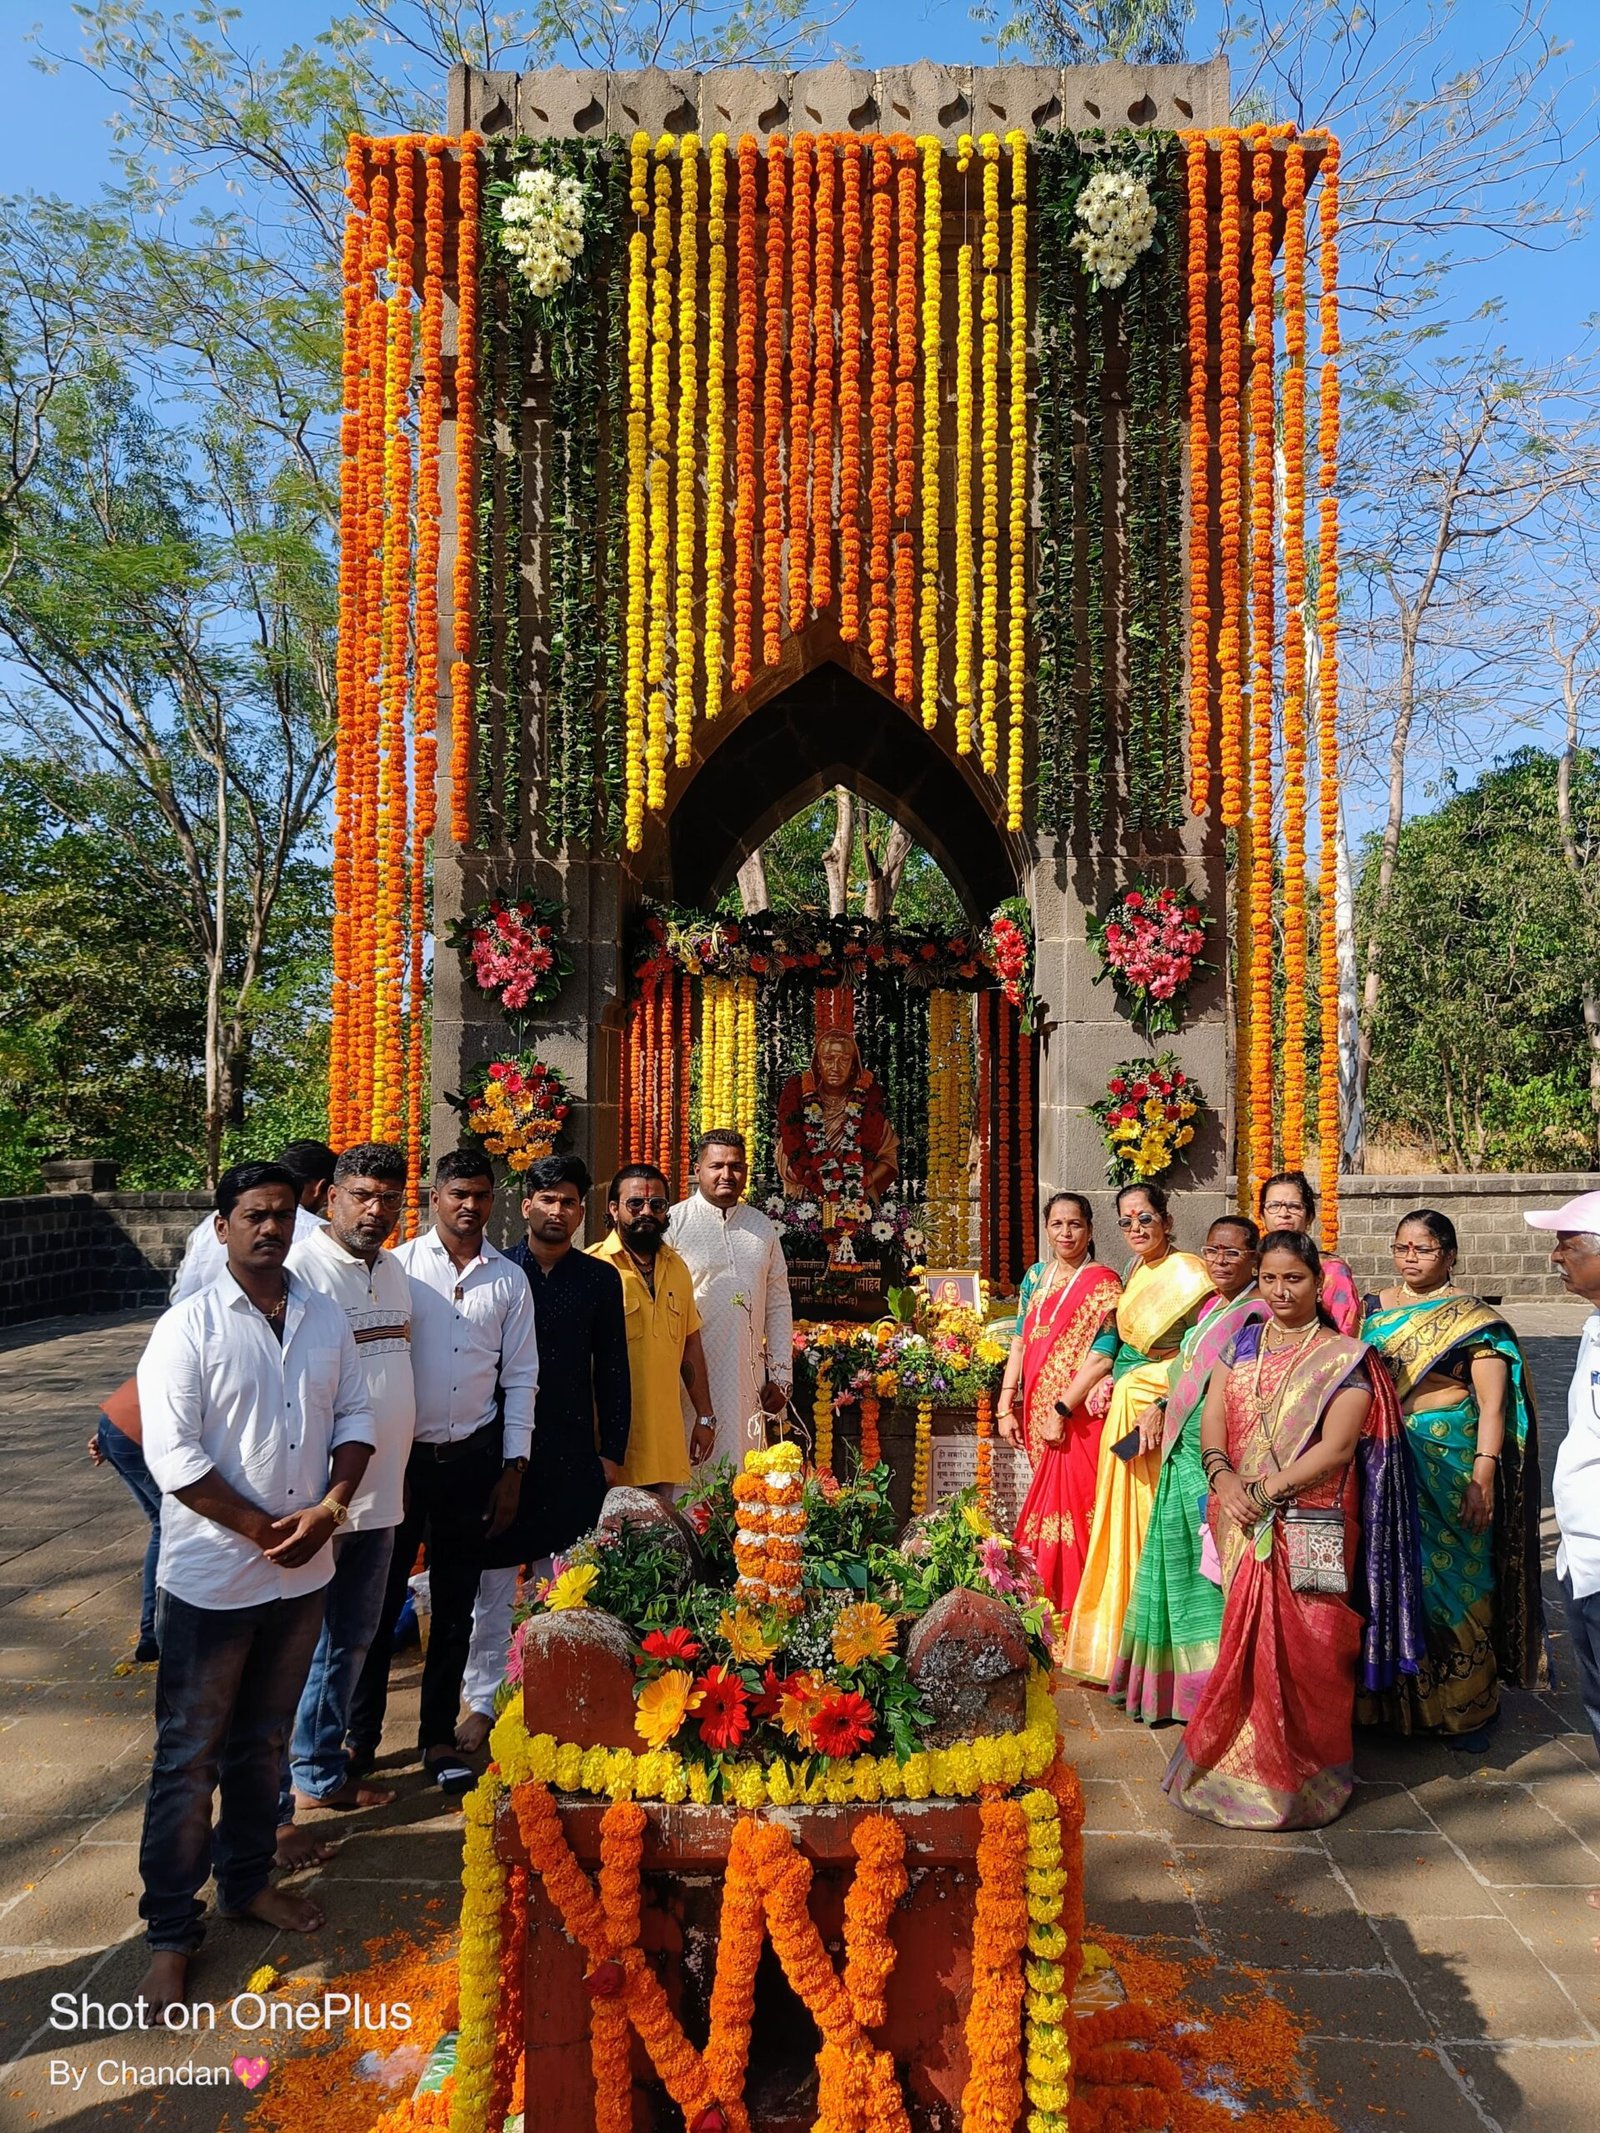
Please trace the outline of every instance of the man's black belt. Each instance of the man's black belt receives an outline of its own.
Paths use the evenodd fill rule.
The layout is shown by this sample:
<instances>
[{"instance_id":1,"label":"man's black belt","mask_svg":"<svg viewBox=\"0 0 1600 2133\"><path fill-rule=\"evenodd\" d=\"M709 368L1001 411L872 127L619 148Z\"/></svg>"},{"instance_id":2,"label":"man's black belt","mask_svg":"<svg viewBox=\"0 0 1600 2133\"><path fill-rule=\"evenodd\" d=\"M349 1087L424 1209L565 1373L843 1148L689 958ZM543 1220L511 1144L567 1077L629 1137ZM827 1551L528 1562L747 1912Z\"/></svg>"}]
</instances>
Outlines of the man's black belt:
<instances>
[{"instance_id":1,"label":"man's black belt","mask_svg":"<svg viewBox=\"0 0 1600 2133\"><path fill-rule=\"evenodd\" d=\"M501 1433L501 1423L496 1418L465 1438L442 1444L419 1441L414 1443L413 1450L431 1456L438 1465L449 1465L497 1447Z\"/></svg>"}]
</instances>

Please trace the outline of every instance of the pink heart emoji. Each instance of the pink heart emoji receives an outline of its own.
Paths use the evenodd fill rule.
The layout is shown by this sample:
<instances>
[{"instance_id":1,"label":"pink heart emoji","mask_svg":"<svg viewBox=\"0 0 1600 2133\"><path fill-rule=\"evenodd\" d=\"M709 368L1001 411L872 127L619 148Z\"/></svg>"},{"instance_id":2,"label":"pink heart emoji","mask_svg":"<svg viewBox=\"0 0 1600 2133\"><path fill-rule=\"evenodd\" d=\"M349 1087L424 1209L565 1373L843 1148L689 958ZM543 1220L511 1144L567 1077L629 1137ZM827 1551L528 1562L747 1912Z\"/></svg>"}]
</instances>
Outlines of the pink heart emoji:
<instances>
[{"instance_id":1,"label":"pink heart emoji","mask_svg":"<svg viewBox=\"0 0 1600 2133\"><path fill-rule=\"evenodd\" d=\"M263 2057L236 2056L232 2063L232 2070L235 2076L248 2089L253 2090L265 2080L269 2071L269 2061Z\"/></svg>"}]
</instances>

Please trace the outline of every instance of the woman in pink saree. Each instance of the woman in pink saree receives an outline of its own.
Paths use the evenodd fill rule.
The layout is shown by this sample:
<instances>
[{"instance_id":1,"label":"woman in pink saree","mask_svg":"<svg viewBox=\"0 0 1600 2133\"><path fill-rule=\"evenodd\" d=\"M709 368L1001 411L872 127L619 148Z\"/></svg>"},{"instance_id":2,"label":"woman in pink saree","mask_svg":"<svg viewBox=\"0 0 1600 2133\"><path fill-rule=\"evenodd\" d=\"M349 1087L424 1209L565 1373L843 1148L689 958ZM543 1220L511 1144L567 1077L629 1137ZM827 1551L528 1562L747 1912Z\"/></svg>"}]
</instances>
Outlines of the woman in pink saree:
<instances>
[{"instance_id":1,"label":"woman in pink saree","mask_svg":"<svg viewBox=\"0 0 1600 2133\"><path fill-rule=\"evenodd\" d=\"M1111 1388L1107 1378L1077 1411L1063 1415L1056 1410L1122 1290L1116 1273L1093 1260L1093 1213L1083 1196L1061 1191L1046 1204L1044 1227L1050 1255L1030 1269L1022 1284L1018 1327L996 1405L1001 1433L1026 1451L1034 1476L1017 1522L1016 1539L1033 1551L1045 1589L1063 1622L1070 1614L1082 1574L1094 1504L1100 1431Z\"/></svg>"}]
</instances>

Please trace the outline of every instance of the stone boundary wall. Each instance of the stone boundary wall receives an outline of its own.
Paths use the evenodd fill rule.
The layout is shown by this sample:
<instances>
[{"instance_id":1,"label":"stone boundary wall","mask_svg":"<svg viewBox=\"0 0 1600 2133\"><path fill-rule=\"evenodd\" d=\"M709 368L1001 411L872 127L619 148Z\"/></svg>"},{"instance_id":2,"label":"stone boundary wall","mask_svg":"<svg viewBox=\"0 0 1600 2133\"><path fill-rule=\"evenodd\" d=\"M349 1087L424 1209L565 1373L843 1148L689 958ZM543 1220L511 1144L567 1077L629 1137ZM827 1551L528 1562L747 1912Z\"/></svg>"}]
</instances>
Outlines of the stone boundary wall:
<instances>
[{"instance_id":1,"label":"stone boundary wall","mask_svg":"<svg viewBox=\"0 0 1600 2133\"><path fill-rule=\"evenodd\" d=\"M0 1200L0 1326L55 1316L163 1305L192 1226L212 1203L205 1192L55 1192Z\"/></svg>"},{"instance_id":2,"label":"stone boundary wall","mask_svg":"<svg viewBox=\"0 0 1600 2133\"><path fill-rule=\"evenodd\" d=\"M56 1192L0 1200L0 1326L52 1316L163 1304L188 1234L212 1202L203 1192ZM1436 1207L1454 1220L1461 1238L1460 1280L1466 1289L1490 1297L1557 1298L1565 1293L1550 1267L1548 1242L1521 1220L1527 1207L1556 1206L1584 1191L1600 1190L1600 1174L1557 1173L1465 1176L1350 1177L1341 1185L1341 1249L1365 1290L1393 1279L1388 1246L1399 1217L1418 1206ZM1195 1250L1202 1224L1231 1202L1231 1193L1174 1192L1181 1243ZM1118 1256L1109 1194L1093 1193L1111 1260Z\"/></svg>"}]
</instances>

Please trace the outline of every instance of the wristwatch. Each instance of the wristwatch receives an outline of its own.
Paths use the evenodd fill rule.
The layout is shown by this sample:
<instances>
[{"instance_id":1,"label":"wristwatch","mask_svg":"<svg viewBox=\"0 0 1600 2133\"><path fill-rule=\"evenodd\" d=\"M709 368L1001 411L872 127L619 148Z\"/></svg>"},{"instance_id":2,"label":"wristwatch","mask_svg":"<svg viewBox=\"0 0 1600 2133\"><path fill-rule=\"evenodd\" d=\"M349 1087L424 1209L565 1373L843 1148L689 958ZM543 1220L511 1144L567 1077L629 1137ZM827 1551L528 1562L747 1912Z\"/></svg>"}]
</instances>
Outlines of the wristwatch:
<instances>
[{"instance_id":1,"label":"wristwatch","mask_svg":"<svg viewBox=\"0 0 1600 2133\"><path fill-rule=\"evenodd\" d=\"M695 1428L703 1427L709 1429L714 1433L716 1428L716 1417L708 1415L701 1415L696 1417Z\"/></svg>"},{"instance_id":2,"label":"wristwatch","mask_svg":"<svg viewBox=\"0 0 1600 2133\"><path fill-rule=\"evenodd\" d=\"M329 1496L322 1500L319 1507L332 1515L337 1529L343 1527L349 1518L349 1506L337 1499Z\"/></svg>"},{"instance_id":3,"label":"wristwatch","mask_svg":"<svg viewBox=\"0 0 1600 2133\"><path fill-rule=\"evenodd\" d=\"M503 1460L502 1471L514 1471L520 1473L525 1471L529 1463L528 1457L524 1455L516 1457L507 1458Z\"/></svg>"}]
</instances>

